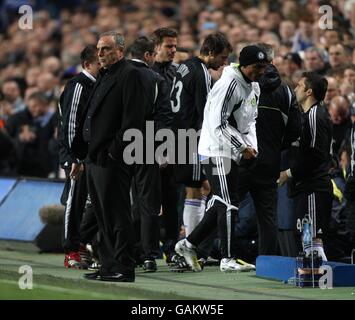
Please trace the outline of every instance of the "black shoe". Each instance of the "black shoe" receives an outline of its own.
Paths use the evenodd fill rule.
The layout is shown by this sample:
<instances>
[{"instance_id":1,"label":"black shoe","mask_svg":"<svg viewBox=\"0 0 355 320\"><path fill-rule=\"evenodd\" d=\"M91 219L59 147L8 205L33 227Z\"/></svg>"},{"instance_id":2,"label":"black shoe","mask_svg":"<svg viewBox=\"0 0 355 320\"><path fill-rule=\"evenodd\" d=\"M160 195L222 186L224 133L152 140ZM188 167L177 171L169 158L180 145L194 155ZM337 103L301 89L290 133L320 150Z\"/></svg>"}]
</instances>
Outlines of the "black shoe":
<instances>
[{"instance_id":1,"label":"black shoe","mask_svg":"<svg viewBox=\"0 0 355 320\"><path fill-rule=\"evenodd\" d=\"M92 273L87 273L83 275L84 278L90 280L101 280L101 276L99 271Z\"/></svg>"},{"instance_id":2,"label":"black shoe","mask_svg":"<svg viewBox=\"0 0 355 320\"><path fill-rule=\"evenodd\" d=\"M117 272L117 273L108 274L104 275L101 275L100 280L104 281L117 282L133 282L135 281L135 277L133 273L133 275L125 275L121 273Z\"/></svg>"},{"instance_id":3,"label":"black shoe","mask_svg":"<svg viewBox=\"0 0 355 320\"><path fill-rule=\"evenodd\" d=\"M143 266L143 270L146 272L156 272L157 270L157 265L155 260L145 260Z\"/></svg>"},{"instance_id":4,"label":"black shoe","mask_svg":"<svg viewBox=\"0 0 355 320\"><path fill-rule=\"evenodd\" d=\"M170 266L174 265L179 256L179 255L174 252L171 252L164 255L164 257L166 262L168 266Z\"/></svg>"},{"instance_id":5,"label":"black shoe","mask_svg":"<svg viewBox=\"0 0 355 320\"><path fill-rule=\"evenodd\" d=\"M187 271L192 271L192 270L188 264L186 262L185 258L182 256L176 256L174 259L174 263L171 267L170 265L170 271L175 272L181 273Z\"/></svg>"}]
</instances>

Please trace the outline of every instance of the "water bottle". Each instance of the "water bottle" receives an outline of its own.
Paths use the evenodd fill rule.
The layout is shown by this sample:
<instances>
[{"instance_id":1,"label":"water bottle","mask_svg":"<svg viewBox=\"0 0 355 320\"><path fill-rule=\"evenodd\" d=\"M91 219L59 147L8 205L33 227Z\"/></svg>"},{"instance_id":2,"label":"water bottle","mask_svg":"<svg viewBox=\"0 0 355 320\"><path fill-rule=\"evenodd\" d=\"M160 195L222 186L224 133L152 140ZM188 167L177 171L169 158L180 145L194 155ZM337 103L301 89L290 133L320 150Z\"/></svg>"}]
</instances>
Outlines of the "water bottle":
<instances>
[{"instance_id":1,"label":"water bottle","mask_svg":"<svg viewBox=\"0 0 355 320\"><path fill-rule=\"evenodd\" d=\"M305 250L311 247L311 239L312 241L311 229L310 229L311 227L309 222L303 224L303 234L302 239L303 249Z\"/></svg>"}]
</instances>

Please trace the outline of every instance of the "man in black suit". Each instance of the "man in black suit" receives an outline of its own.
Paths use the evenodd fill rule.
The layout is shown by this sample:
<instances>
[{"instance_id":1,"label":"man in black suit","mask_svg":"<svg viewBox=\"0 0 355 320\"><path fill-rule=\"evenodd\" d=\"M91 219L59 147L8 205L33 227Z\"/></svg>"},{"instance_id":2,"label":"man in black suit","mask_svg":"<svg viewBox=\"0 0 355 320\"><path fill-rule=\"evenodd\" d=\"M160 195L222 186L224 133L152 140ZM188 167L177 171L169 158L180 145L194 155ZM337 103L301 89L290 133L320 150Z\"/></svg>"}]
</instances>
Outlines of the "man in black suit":
<instances>
[{"instance_id":1,"label":"man in black suit","mask_svg":"<svg viewBox=\"0 0 355 320\"><path fill-rule=\"evenodd\" d=\"M133 214L137 216L135 220L140 221L140 234L141 246L143 257L143 270L147 272L155 272L157 268L155 260L159 255L159 225L158 216L160 212L161 204L161 190L160 171L158 163L151 157L155 148L154 139L147 137L144 129L143 134L145 150L143 158L145 163L135 165L132 189L132 193L134 204ZM145 37L140 37L134 41L130 48L131 58L130 62L140 71L142 82L146 96L146 129L153 125L155 130L167 128L171 126L173 115L170 104L170 91L167 83L164 78L150 68L153 65L156 53L155 48L155 43ZM148 156L150 152L150 159Z\"/></svg>"},{"instance_id":2,"label":"man in black suit","mask_svg":"<svg viewBox=\"0 0 355 320\"><path fill-rule=\"evenodd\" d=\"M97 46L99 61L103 69L91 96L83 125L83 139L85 143L80 143L80 137L75 139L74 146L78 158L87 157L90 164L88 168L88 189L99 227L98 246L101 267L98 272L84 275L88 279L124 282L135 282L134 270L135 266L133 255L134 234L130 210L131 210L129 193L132 175L130 166L124 160L124 151L129 142L124 140L125 130L132 129L142 130L145 114L141 110L144 103L143 89L141 85L139 71L124 58L124 39L122 35L115 32L106 32L100 36Z\"/></svg>"}]
</instances>

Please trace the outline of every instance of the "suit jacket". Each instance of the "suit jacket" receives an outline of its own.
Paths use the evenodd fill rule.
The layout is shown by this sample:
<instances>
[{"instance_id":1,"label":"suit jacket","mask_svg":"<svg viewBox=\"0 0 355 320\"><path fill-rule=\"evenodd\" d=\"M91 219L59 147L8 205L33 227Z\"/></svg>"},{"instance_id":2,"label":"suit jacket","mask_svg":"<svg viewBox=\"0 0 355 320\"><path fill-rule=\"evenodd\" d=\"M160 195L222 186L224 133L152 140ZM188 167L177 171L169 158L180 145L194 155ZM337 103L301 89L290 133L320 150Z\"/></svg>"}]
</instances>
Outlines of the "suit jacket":
<instances>
[{"instance_id":1,"label":"suit jacket","mask_svg":"<svg viewBox=\"0 0 355 320\"><path fill-rule=\"evenodd\" d=\"M136 129L142 130L144 125L145 113L141 111L144 104L144 91L142 88L139 71L124 58L107 69L103 71L96 84L88 103L87 112L81 125L83 129L83 135L77 135L74 139L72 148L77 157L81 159L88 157L90 161L98 165L105 166L107 162L112 158L122 161L123 151L130 141L123 141L123 137L126 130L135 128Z\"/></svg>"}]
</instances>

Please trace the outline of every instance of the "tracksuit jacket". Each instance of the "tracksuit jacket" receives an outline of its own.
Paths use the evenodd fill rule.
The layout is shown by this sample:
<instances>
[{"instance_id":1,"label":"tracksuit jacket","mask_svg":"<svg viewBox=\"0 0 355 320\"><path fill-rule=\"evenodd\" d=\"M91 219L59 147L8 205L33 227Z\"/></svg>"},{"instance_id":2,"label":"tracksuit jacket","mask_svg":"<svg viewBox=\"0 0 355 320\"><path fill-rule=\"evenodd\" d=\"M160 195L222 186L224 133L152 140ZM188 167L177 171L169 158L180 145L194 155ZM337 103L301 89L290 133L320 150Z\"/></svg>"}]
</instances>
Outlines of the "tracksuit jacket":
<instances>
[{"instance_id":1,"label":"tracksuit jacket","mask_svg":"<svg viewBox=\"0 0 355 320\"><path fill-rule=\"evenodd\" d=\"M230 158L239 163L242 157L242 153L248 145L258 151L257 146L256 129L255 125L258 112L257 106L260 93L259 83L249 81L241 72L237 64L232 63L231 65L224 68L221 78L215 83L208 96L204 113L204 117L198 151L201 156L212 157L222 156Z\"/></svg>"},{"instance_id":2,"label":"tracksuit jacket","mask_svg":"<svg viewBox=\"0 0 355 320\"><path fill-rule=\"evenodd\" d=\"M86 71L80 73L68 81L63 92L60 97L59 106L58 131L59 152L60 162L61 166L65 169L70 168L72 163L79 162L72 150L72 145L75 135L80 134L79 123L83 116L86 110L88 100L94 86L95 78Z\"/></svg>"}]
</instances>

